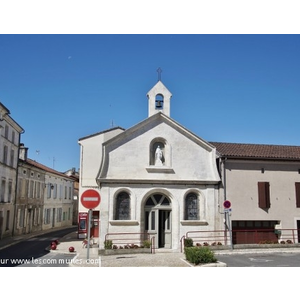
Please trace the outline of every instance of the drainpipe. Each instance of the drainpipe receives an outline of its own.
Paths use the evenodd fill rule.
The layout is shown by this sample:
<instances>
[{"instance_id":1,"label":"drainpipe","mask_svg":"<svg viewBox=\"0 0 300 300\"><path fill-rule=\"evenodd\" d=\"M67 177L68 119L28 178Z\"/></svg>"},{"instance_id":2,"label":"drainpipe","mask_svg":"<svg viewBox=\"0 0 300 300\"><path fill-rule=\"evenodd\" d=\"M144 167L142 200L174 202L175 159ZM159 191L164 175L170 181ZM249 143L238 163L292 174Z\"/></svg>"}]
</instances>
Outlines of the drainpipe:
<instances>
[{"instance_id":1,"label":"drainpipe","mask_svg":"<svg viewBox=\"0 0 300 300\"><path fill-rule=\"evenodd\" d=\"M228 199L225 198L227 198L226 191L226 168L225 163L227 159L225 156L223 159L223 178L224 194L224 201Z\"/></svg>"},{"instance_id":2,"label":"drainpipe","mask_svg":"<svg viewBox=\"0 0 300 300\"><path fill-rule=\"evenodd\" d=\"M22 130L19 134L18 148L17 159L16 176L15 188L14 211L13 221L12 236L14 236L15 232L15 226L17 221L16 219L17 211L16 213L17 203L17 197L18 185L18 181L19 163L20 148L21 138L21 134L25 133L25 131L23 128Z\"/></svg>"},{"instance_id":3,"label":"drainpipe","mask_svg":"<svg viewBox=\"0 0 300 300\"><path fill-rule=\"evenodd\" d=\"M233 249L233 245L232 234L230 218L230 213L229 211L225 211L224 213L225 217L225 229L227 229L229 233L230 239L231 249ZM226 179L226 162L227 158L225 156L223 159L223 178L224 196L224 201L227 200L227 196Z\"/></svg>"}]
</instances>

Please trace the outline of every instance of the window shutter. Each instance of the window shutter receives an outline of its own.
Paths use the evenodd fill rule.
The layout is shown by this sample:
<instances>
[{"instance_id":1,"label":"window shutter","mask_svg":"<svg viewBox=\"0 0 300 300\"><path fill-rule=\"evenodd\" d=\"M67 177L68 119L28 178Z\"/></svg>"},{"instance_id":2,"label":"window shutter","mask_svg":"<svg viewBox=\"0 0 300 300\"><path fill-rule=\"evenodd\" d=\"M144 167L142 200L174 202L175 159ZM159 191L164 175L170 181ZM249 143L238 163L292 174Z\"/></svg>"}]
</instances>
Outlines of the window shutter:
<instances>
[{"instance_id":1,"label":"window shutter","mask_svg":"<svg viewBox=\"0 0 300 300\"><path fill-rule=\"evenodd\" d=\"M300 207L300 182L296 182L295 184L296 200L296 207Z\"/></svg>"},{"instance_id":2,"label":"window shutter","mask_svg":"<svg viewBox=\"0 0 300 300\"><path fill-rule=\"evenodd\" d=\"M259 207L263 209L270 208L270 191L269 186L270 186L269 182L258 182L258 196L259 202L258 200Z\"/></svg>"}]
</instances>

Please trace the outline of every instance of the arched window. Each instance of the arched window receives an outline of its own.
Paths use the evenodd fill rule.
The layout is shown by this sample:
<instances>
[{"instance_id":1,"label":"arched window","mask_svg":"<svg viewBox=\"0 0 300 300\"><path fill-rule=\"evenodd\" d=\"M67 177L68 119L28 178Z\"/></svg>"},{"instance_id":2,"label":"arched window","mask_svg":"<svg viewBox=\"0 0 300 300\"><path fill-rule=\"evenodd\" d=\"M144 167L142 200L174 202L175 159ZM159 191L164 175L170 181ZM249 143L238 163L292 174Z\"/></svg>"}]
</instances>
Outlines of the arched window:
<instances>
[{"instance_id":1,"label":"arched window","mask_svg":"<svg viewBox=\"0 0 300 300\"><path fill-rule=\"evenodd\" d=\"M121 192L117 195L116 200L116 204L115 219L118 220L130 220L130 197L128 193L126 192Z\"/></svg>"},{"instance_id":2,"label":"arched window","mask_svg":"<svg viewBox=\"0 0 300 300\"><path fill-rule=\"evenodd\" d=\"M185 198L185 220L199 220L199 201L198 196L194 193L189 193Z\"/></svg>"}]
</instances>

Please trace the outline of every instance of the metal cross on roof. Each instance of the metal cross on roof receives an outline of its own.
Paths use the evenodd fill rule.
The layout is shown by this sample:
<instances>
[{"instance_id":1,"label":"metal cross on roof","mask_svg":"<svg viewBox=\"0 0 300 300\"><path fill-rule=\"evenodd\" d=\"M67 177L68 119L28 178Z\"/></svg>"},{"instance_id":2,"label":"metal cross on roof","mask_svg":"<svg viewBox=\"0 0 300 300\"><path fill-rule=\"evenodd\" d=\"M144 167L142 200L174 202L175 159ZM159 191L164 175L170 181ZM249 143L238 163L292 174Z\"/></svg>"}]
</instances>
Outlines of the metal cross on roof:
<instances>
[{"instance_id":1,"label":"metal cross on roof","mask_svg":"<svg viewBox=\"0 0 300 300\"><path fill-rule=\"evenodd\" d=\"M160 67L157 69L158 75L158 81L161 81L161 77L162 69Z\"/></svg>"}]
</instances>

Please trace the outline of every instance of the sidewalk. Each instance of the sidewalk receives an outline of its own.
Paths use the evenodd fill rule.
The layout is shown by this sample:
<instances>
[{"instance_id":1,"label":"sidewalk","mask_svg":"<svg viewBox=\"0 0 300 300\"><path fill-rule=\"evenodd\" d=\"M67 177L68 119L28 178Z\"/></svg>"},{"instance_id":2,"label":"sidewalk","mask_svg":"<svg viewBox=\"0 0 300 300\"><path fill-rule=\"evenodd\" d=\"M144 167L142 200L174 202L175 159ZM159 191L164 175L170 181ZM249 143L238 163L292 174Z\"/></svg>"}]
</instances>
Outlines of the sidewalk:
<instances>
[{"instance_id":1,"label":"sidewalk","mask_svg":"<svg viewBox=\"0 0 300 300\"><path fill-rule=\"evenodd\" d=\"M78 240L76 236L69 235L64 238L58 246L57 250L50 250L53 251L59 251L69 253L69 246L74 246L76 255L70 266L75 267L195 267L195 266L186 261L184 253L156 249L155 254L138 254L108 255L103 255L99 256L98 251L98 245L94 245L94 247L90 248L89 257L89 261L87 258L87 249L82 247L82 240ZM282 248L276 249L272 248L252 249L247 248L231 250L217 250L213 252L217 255L227 255L257 253L279 253L300 253L300 247L296 247L294 248ZM224 263L220 261L214 264L199 265L198 267L227 267L228 266Z\"/></svg>"},{"instance_id":2,"label":"sidewalk","mask_svg":"<svg viewBox=\"0 0 300 300\"><path fill-rule=\"evenodd\" d=\"M74 253L76 254L69 266L72 267L195 267L186 261L184 253L178 252L162 251L156 250L155 254L135 254L113 255L98 255L98 245L95 245L89 249L89 258L87 258L87 248L83 247L82 240L78 240L75 232L62 238L56 250L49 250L52 252L69 253L69 247L74 247L75 249ZM202 267L226 267L226 264L220 262L213 264L202 265Z\"/></svg>"},{"instance_id":3,"label":"sidewalk","mask_svg":"<svg viewBox=\"0 0 300 300\"><path fill-rule=\"evenodd\" d=\"M192 267L188 263L184 261L184 253L166 253L144 254L109 255L104 255L100 256L98 253L98 245L96 244L89 248L89 258L87 258L87 248L83 247L82 239L78 240L76 232L64 237L60 240L56 250L47 249L52 252L69 253L69 247L75 247L75 257L69 265L71 267Z\"/></svg>"},{"instance_id":4,"label":"sidewalk","mask_svg":"<svg viewBox=\"0 0 300 300\"><path fill-rule=\"evenodd\" d=\"M50 251L50 252L57 253L57 252L62 253L68 254L72 253L76 254L72 261L69 265L71 267L101 267L101 260L98 254L98 245L96 244L89 248L89 253L88 252L88 248L83 247L83 239L78 239L77 232L73 232L60 239L58 244L56 250L51 250L50 246L46 249ZM69 250L70 247L74 247L74 252L71 252Z\"/></svg>"},{"instance_id":5,"label":"sidewalk","mask_svg":"<svg viewBox=\"0 0 300 300\"><path fill-rule=\"evenodd\" d=\"M135 254L113 255L98 255L98 245L96 244L89 248L89 259L87 256L87 248L83 247L82 239L78 240L76 232L74 232L65 236L60 240L56 250L50 250L50 245L48 250L55 253L56 252L70 254L69 247L74 247L75 256L69 266L72 267L195 267L186 261L184 253L178 252L156 250L155 254ZM220 262L213 264L202 265L202 267L226 267L226 264Z\"/></svg>"},{"instance_id":6,"label":"sidewalk","mask_svg":"<svg viewBox=\"0 0 300 300\"><path fill-rule=\"evenodd\" d=\"M103 255L99 256L98 251L98 245L96 244L89 248L89 255L87 247L83 247L83 240L77 238L77 232L75 231L59 239L59 243L57 246L56 250L51 250L50 245L45 249L54 253L61 253L70 254L69 249L70 247L74 247L75 251L73 252L75 256L69 266L72 267L195 267L185 260L185 254L180 252L175 252L164 250L156 250L155 254L135 254L113 255ZM296 248L269 249L271 248L259 249L250 249L218 250L214 251L216 255L246 254L249 253L267 253L274 252L289 253L296 252L300 253L300 247L294 247ZM8 246L38 235L36 234L29 234L24 236L18 237L7 238L4 240L0 240L0 250ZM198 267L226 267L227 265L221 262L214 264L202 265Z\"/></svg>"}]
</instances>

